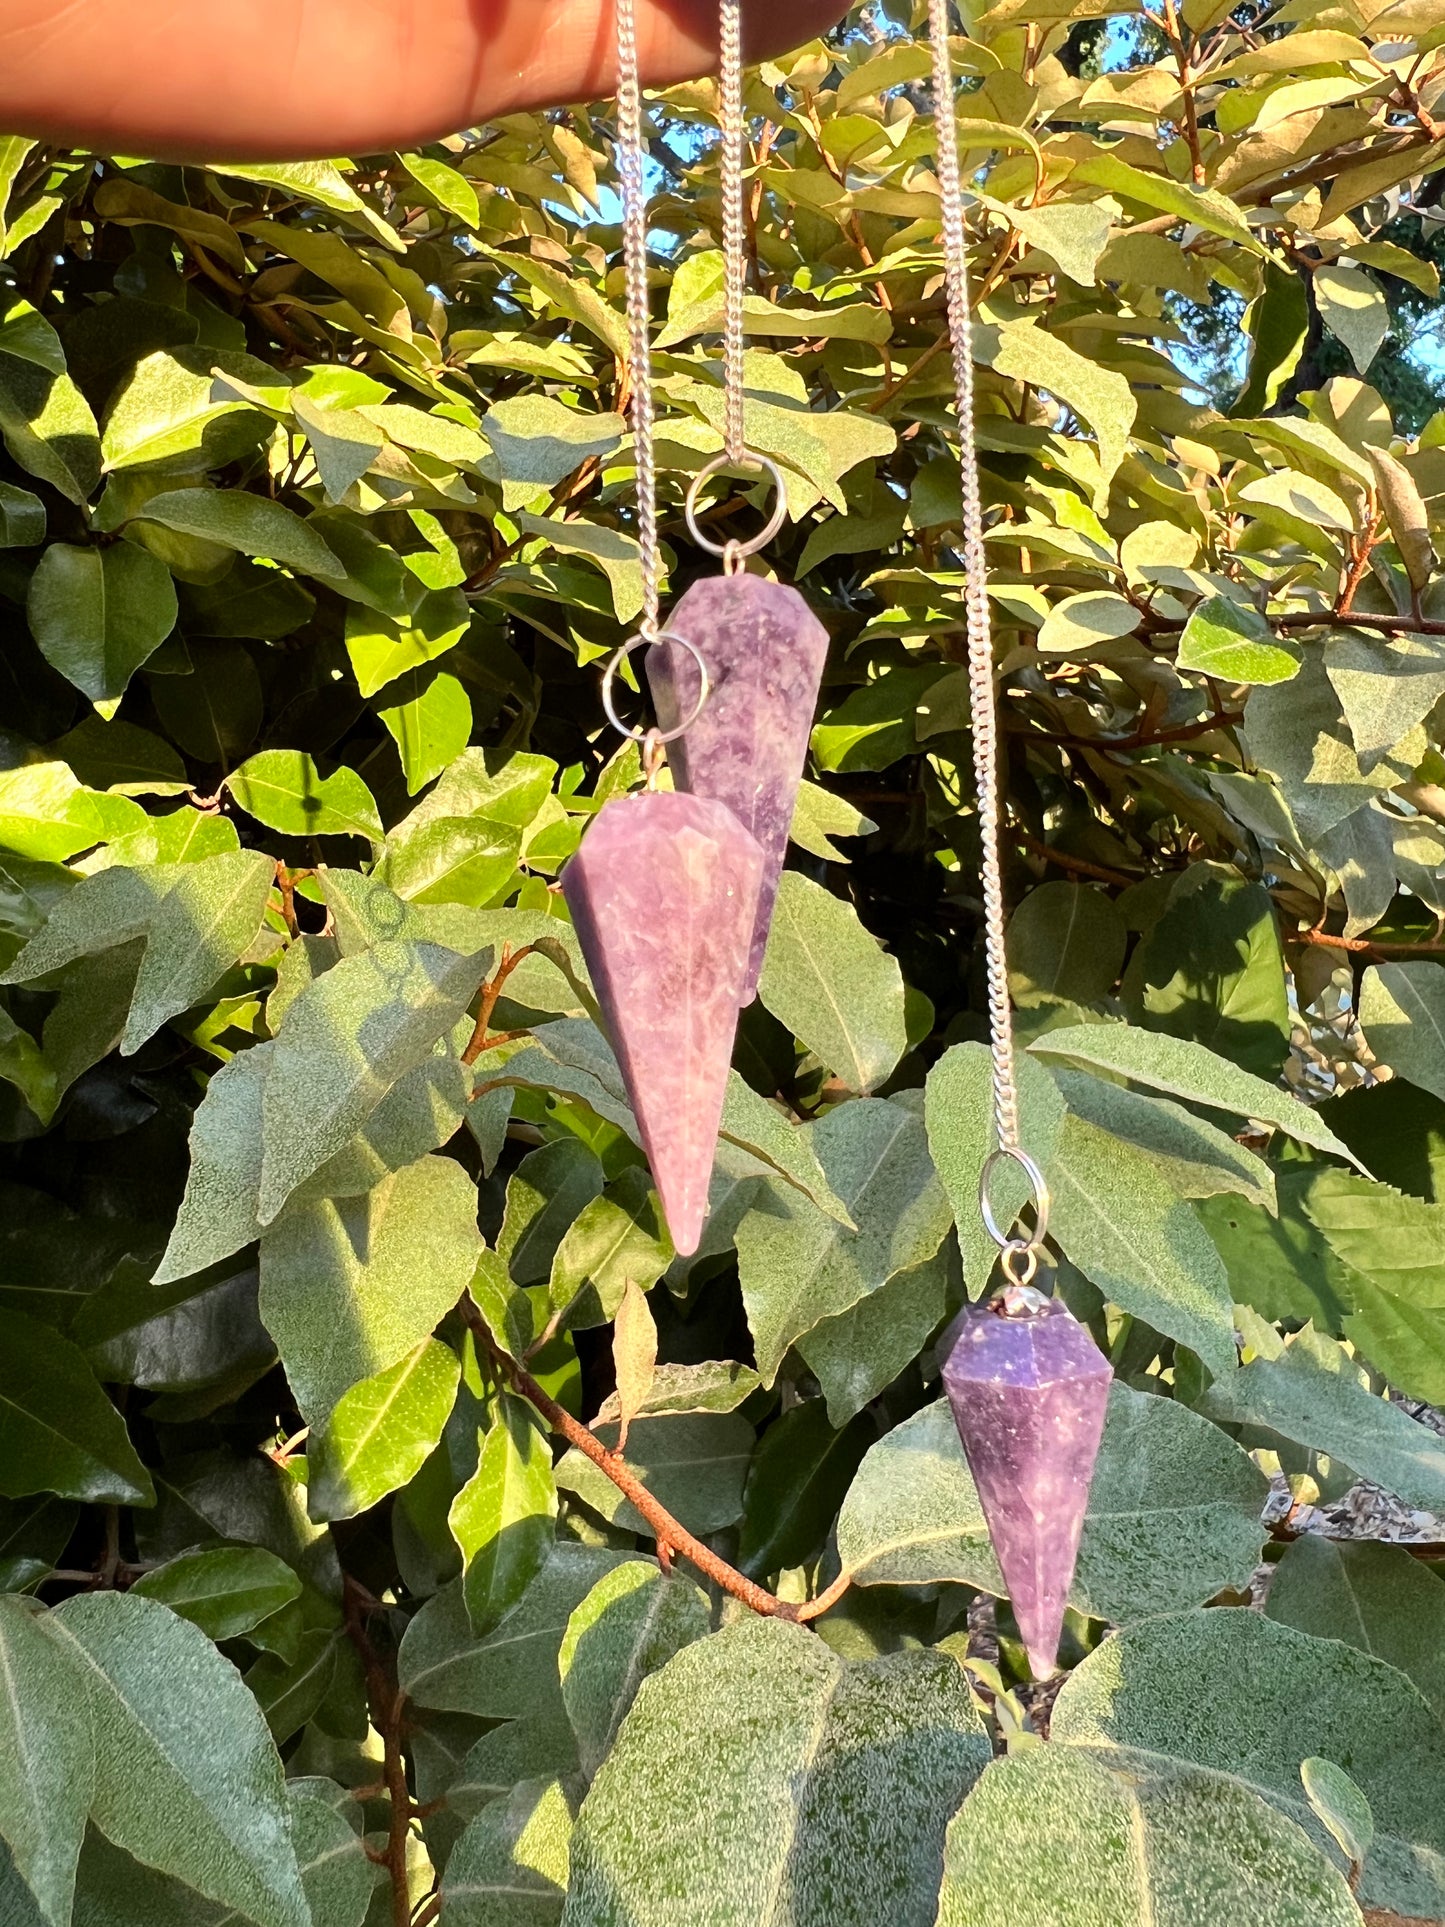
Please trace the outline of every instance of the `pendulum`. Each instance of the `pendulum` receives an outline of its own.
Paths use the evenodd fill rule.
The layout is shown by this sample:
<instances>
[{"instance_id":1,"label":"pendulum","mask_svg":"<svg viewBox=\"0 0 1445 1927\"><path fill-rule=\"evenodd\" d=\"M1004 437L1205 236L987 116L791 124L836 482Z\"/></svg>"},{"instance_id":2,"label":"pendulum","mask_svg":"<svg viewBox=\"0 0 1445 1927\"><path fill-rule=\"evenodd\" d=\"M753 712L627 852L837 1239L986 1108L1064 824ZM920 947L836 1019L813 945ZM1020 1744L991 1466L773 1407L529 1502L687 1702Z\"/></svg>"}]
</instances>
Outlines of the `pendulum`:
<instances>
[{"instance_id":1,"label":"pendulum","mask_svg":"<svg viewBox=\"0 0 1445 1927\"><path fill-rule=\"evenodd\" d=\"M703 650L712 684L706 709L677 745L671 760L676 788L725 803L758 840L765 866L742 1001L748 1003L756 992L829 644L827 632L795 588L741 571L743 560L765 548L781 528L786 512L785 480L775 463L747 449L744 427L744 351L746 264L743 167L744 137L739 0L720 0L720 71L724 297L725 452L704 466L691 485L686 506L688 527L697 545L724 562L724 575L702 580L688 590L670 616L669 626ZM763 470L777 492L769 524L749 542L716 543L697 520L701 491L714 474L726 468ZM649 654L645 669L661 726L670 732L695 703L698 671L683 650L665 644Z\"/></svg>"},{"instance_id":2,"label":"pendulum","mask_svg":"<svg viewBox=\"0 0 1445 1927\"><path fill-rule=\"evenodd\" d=\"M979 825L996 1147L985 1161L980 1180L980 1210L986 1230L1000 1248L1005 1287L991 1303L966 1312L943 1368L944 1384L1032 1668L1040 1679L1053 1670L1107 1409L1110 1365L1066 1306L1031 1287L1048 1234L1049 1193L1043 1174L1021 1145L999 843L1000 787L992 652L978 466L976 457L967 255L946 0L929 0L936 155L961 458L967 659ZM1021 1166L1032 1187L1035 1217L1031 1236L1015 1236L994 1218L987 1185L1004 1159Z\"/></svg>"},{"instance_id":3,"label":"pendulum","mask_svg":"<svg viewBox=\"0 0 1445 1927\"><path fill-rule=\"evenodd\" d=\"M944 1383L1033 1673L1039 1679L1053 1671L1109 1395L1111 1369L1087 1333L1061 1301L1027 1287L1011 1286L988 1304L968 1310L943 1370Z\"/></svg>"},{"instance_id":4,"label":"pendulum","mask_svg":"<svg viewBox=\"0 0 1445 1927\"><path fill-rule=\"evenodd\" d=\"M723 803L684 794L653 790L607 803L563 873L564 892L627 1089L676 1251L689 1256L700 1242L738 1018L739 988L746 970L763 861L758 842Z\"/></svg>"},{"instance_id":5,"label":"pendulum","mask_svg":"<svg viewBox=\"0 0 1445 1927\"><path fill-rule=\"evenodd\" d=\"M677 789L725 803L761 844L763 873L741 1002L750 1002L756 991L810 735L819 684L828 648L828 634L795 589L741 572L704 579L685 592L668 623L700 648L708 664L712 690L706 708L677 745L671 759ZM647 678L660 722L669 729L695 705L699 673L688 655L665 641L647 659Z\"/></svg>"},{"instance_id":6,"label":"pendulum","mask_svg":"<svg viewBox=\"0 0 1445 1927\"><path fill-rule=\"evenodd\" d=\"M659 576L641 106L636 60L634 0L618 0L619 167L622 175L643 601L641 631L614 653L602 683L603 708L616 730L641 745L647 790L606 803L563 872L562 887L614 1049L676 1250L681 1256L696 1252L707 1213L712 1170L755 923L764 859L758 840L721 799L658 789L664 744L681 739L698 721L711 697L710 665L689 637L658 625ZM663 645L691 665L687 713L646 732L623 724L613 705L614 678L628 654L642 644Z\"/></svg>"}]
</instances>

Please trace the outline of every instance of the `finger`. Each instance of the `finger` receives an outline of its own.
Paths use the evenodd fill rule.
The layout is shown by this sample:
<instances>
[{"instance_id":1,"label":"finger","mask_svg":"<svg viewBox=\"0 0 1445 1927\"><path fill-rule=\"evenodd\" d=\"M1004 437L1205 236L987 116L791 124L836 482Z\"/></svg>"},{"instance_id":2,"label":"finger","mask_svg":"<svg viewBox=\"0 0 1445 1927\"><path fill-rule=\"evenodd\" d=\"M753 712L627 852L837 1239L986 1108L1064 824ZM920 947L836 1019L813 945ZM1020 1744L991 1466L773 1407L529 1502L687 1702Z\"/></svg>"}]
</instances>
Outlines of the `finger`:
<instances>
[{"instance_id":1,"label":"finger","mask_svg":"<svg viewBox=\"0 0 1445 1927\"><path fill-rule=\"evenodd\" d=\"M32 0L0 0L0 126L51 142L178 159L278 160L365 153L416 145L512 112L592 98L611 92L615 77L613 0L125 0L80 0L39 10ZM639 0L639 59L646 84L662 86L712 70L717 48L717 0ZM743 0L748 57L773 56L818 34L842 13L845 0Z\"/></svg>"}]
</instances>

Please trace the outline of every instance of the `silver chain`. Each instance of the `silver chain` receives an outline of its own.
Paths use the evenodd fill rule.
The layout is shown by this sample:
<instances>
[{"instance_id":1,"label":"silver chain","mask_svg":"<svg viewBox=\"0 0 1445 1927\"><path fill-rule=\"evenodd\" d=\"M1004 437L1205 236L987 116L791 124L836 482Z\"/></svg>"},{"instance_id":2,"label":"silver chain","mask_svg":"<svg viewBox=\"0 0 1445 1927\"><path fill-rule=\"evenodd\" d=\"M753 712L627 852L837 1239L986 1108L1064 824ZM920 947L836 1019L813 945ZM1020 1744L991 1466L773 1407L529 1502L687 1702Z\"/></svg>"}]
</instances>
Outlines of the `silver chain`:
<instances>
[{"instance_id":1,"label":"silver chain","mask_svg":"<svg viewBox=\"0 0 1445 1927\"><path fill-rule=\"evenodd\" d=\"M641 90L638 71L635 0L616 0L618 146L617 163L621 183L626 297L630 343L631 415L635 450L638 528L643 595L640 633L650 640L658 633L661 569L657 527L655 424L647 247L647 197Z\"/></svg>"},{"instance_id":2,"label":"silver chain","mask_svg":"<svg viewBox=\"0 0 1445 1927\"><path fill-rule=\"evenodd\" d=\"M975 444L974 372L966 238L949 33L949 0L929 0L936 157L960 452L967 658L974 770L978 803L996 1149L985 1165L981 1185L986 1225L1006 1252L1036 1252L1047 1229L1048 1193L1043 1177L1021 1143L1012 1010L1009 991L1000 846L999 746L980 486ZM1000 1158L1021 1165L1034 1187L1037 1221L1033 1240L1012 1240L993 1222L987 1199L987 1182Z\"/></svg>"},{"instance_id":3,"label":"silver chain","mask_svg":"<svg viewBox=\"0 0 1445 1927\"><path fill-rule=\"evenodd\" d=\"M720 0L720 173L725 305L724 351L725 375L725 446L730 462L741 463L747 454L744 432L746 243L744 174L746 131L744 111L741 30L741 0Z\"/></svg>"}]
</instances>

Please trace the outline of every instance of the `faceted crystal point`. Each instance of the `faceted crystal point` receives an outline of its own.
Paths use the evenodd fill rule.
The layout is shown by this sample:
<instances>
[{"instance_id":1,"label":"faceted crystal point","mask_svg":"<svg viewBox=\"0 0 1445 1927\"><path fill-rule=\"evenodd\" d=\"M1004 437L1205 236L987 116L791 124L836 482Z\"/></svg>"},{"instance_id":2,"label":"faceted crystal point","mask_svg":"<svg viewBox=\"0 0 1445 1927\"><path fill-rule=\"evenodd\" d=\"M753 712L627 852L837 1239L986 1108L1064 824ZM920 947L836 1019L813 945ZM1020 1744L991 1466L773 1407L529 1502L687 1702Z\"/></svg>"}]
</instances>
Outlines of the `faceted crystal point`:
<instances>
[{"instance_id":1,"label":"faceted crystal point","mask_svg":"<svg viewBox=\"0 0 1445 1927\"><path fill-rule=\"evenodd\" d=\"M696 1250L704 1221L763 863L758 843L723 804L691 795L651 792L608 802L564 871L563 888L624 1079L676 1250L685 1256Z\"/></svg>"},{"instance_id":2,"label":"faceted crystal point","mask_svg":"<svg viewBox=\"0 0 1445 1927\"><path fill-rule=\"evenodd\" d=\"M726 803L763 848L764 868L742 1002L755 996L828 647L828 634L795 589L748 574L707 578L687 590L666 625L696 647L709 668L710 694L702 713L668 751L677 789ZM686 720L695 707L699 685L698 666L684 649L663 640L647 654L647 676L661 728L668 731Z\"/></svg>"},{"instance_id":3,"label":"faceted crystal point","mask_svg":"<svg viewBox=\"0 0 1445 1927\"><path fill-rule=\"evenodd\" d=\"M957 1337L943 1367L944 1384L1035 1677L1041 1679L1053 1672L1109 1396L1112 1371L1090 1337L1059 1299L1050 1299L1033 1315L1010 1317L988 1306L970 1308L959 1322Z\"/></svg>"}]
</instances>

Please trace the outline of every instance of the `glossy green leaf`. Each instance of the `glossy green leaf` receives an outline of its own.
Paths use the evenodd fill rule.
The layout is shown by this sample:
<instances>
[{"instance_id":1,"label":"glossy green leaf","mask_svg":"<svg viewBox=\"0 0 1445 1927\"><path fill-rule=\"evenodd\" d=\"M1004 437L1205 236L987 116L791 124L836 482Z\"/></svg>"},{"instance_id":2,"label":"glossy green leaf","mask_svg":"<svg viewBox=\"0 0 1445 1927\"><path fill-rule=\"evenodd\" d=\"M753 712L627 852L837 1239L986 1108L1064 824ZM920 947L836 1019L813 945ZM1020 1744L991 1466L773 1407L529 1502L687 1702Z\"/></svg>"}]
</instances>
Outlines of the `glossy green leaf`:
<instances>
[{"instance_id":1,"label":"glossy green leaf","mask_svg":"<svg viewBox=\"0 0 1445 1927\"><path fill-rule=\"evenodd\" d=\"M316 1520L346 1519L366 1510L413 1479L438 1442L455 1399L461 1369L455 1351L434 1338L427 1338L394 1366L352 1387L339 1401L308 1447L308 1507Z\"/></svg>"},{"instance_id":2,"label":"glossy green leaf","mask_svg":"<svg viewBox=\"0 0 1445 1927\"><path fill-rule=\"evenodd\" d=\"M260 1547L220 1547L187 1553L142 1575L131 1591L159 1601L200 1628L209 1638L217 1642L241 1636L301 1595L301 1581L293 1570L274 1554Z\"/></svg>"},{"instance_id":3,"label":"glossy green leaf","mask_svg":"<svg viewBox=\"0 0 1445 1927\"><path fill-rule=\"evenodd\" d=\"M149 1505L155 1500L150 1475L137 1456L121 1416L96 1381L82 1353L60 1333L19 1312L0 1309L0 1492L12 1499L43 1491L90 1502Z\"/></svg>"},{"instance_id":4,"label":"glossy green leaf","mask_svg":"<svg viewBox=\"0 0 1445 1927\"><path fill-rule=\"evenodd\" d=\"M1251 608L1218 595L1193 612L1180 638L1177 665L1231 684L1274 684L1291 680L1299 671L1299 653L1286 643L1276 642L1266 622Z\"/></svg>"},{"instance_id":5,"label":"glossy green leaf","mask_svg":"<svg viewBox=\"0 0 1445 1927\"><path fill-rule=\"evenodd\" d=\"M133 675L176 626L177 602L174 585L164 564L144 550L124 542L104 549L75 547L57 543L48 547L31 580L26 614L37 643L49 662L94 703L102 715L112 715Z\"/></svg>"},{"instance_id":6,"label":"glossy green leaf","mask_svg":"<svg viewBox=\"0 0 1445 1927\"><path fill-rule=\"evenodd\" d=\"M509 1393L499 1393L490 1428L483 1439L476 1472L457 1495L449 1512L449 1526L464 1558L463 1597L478 1637L490 1632L519 1601L542 1568L555 1534L557 1502L550 1444L529 1406Z\"/></svg>"},{"instance_id":7,"label":"glossy green leaf","mask_svg":"<svg viewBox=\"0 0 1445 1927\"><path fill-rule=\"evenodd\" d=\"M238 805L267 826L292 836L347 835L380 840L383 831L373 800L363 781L345 766L323 779L310 756L298 751L265 750L252 757L226 779L226 786Z\"/></svg>"},{"instance_id":8,"label":"glossy green leaf","mask_svg":"<svg viewBox=\"0 0 1445 1927\"><path fill-rule=\"evenodd\" d=\"M146 501L141 512L145 521L255 557L265 557L327 582L344 576L343 567L323 540L308 525L307 521L277 502L243 492L186 488L163 492Z\"/></svg>"}]
</instances>

